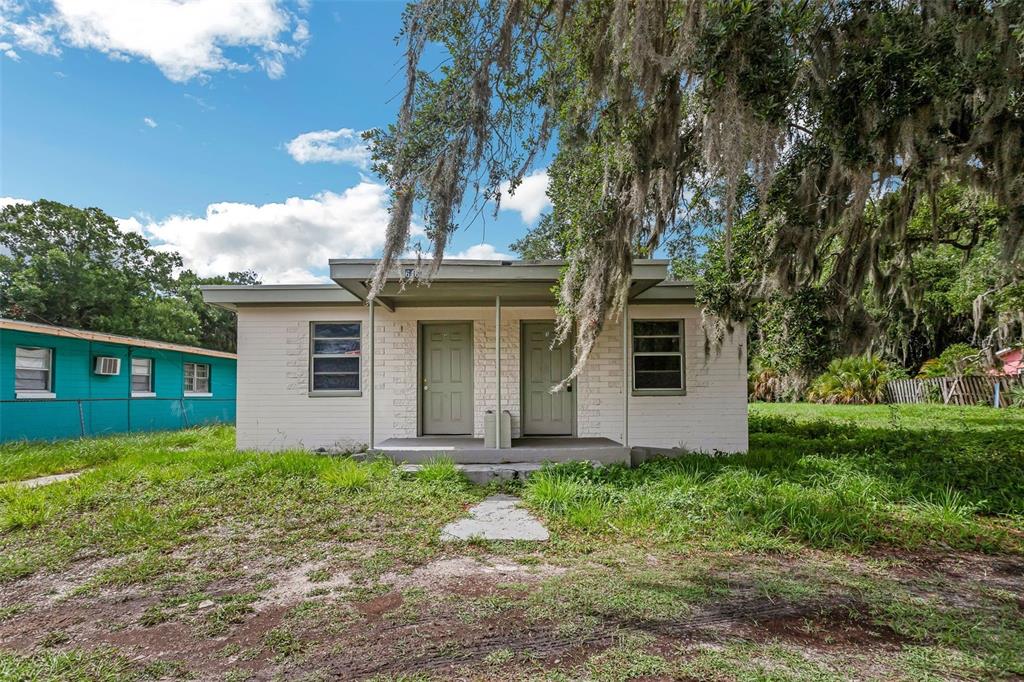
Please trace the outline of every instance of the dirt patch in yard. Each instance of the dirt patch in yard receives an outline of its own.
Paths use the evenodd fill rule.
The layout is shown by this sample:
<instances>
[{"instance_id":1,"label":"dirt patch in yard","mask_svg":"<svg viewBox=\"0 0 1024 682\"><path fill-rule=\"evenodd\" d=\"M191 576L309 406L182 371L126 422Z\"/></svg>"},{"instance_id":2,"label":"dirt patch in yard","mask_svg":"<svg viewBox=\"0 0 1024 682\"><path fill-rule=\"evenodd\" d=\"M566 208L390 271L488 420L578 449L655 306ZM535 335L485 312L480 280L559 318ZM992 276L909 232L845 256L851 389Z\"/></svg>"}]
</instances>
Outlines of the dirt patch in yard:
<instances>
[{"instance_id":1,"label":"dirt patch in yard","mask_svg":"<svg viewBox=\"0 0 1024 682\"><path fill-rule=\"evenodd\" d=\"M897 649L908 640L886 626L873 623L866 613L866 606L850 602L838 607L826 608L822 611L787 615L771 618L759 619L753 624L745 628L737 628L751 641L775 642L780 641L805 647L824 649L839 647L877 647Z\"/></svg>"},{"instance_id":2,"label":"dirt patch in yard","mask_svg":"<svg viewBox=\"0 0 1024 682\"><path fill-rule=\"evenodd\" d=\"M522 564L501 557L479 558L461 556L438 559L417 568L406 574L391 572L381 575L381 582L399 589L418 587L435 590L470 579L489 579L495 582L525 582L542 580L565 573L567 568L545 564Z\"/></svg>"},{"instance_id":3,"label":"dirt patch in yard","mask_svg":"<svg viewBox=\"0 0 1024 682\"><path fill-rule=\"evenodd\" d=\"M379 619L388 612L396 609L402 605L403 601L402 595L398 592L390 592L367 601L355 604L355 608L360 614L369 619Z\"/></svg>"},{"instance_id":4,"label":"dirt patch in yard","mask_svg":"<svg viewBox=\"0 0 1024 682\"><path fill-rule=\"evenodd\" d=\"M200 637L189 623L172 622L146 627L139 626L98 636L97 643L115 647L132 659L149 662L155 661L182 662L188 670L198 673L201 679L210 679L238 666L254 671L272 668L273 653L264 645L267 634L281 625L289 610L284 607L274 607L254 614L244 622L233 627L224 635L212 637Z\"/></svg>"},{"instance_id":5,"label":"dirt patch in yard","mask_svg":"<svg viewBox=\"0 0 1024 682\"><path fill-rule=\"evenodd\" d=\"M281 568L270 574L268 578L272 585L261 597L255 606L258 611L273 605L287 605L297 603L310 596L330 592L336 589L350 586L352 581L348 574L342 571L328 569L323 562L306 562L294 566Z\"/></svg>"},{"instance_id":6,"label":"dirt patch in yard","mask_svg":"<svg viewBox=\"0 0 1024 682\"><path fill-rule=\"evenodd\" d=\"M70 645L92 646L106 633L125 629L135 623L148 606L156 602L155 598L132 594L122 594L85 598L77 597L54 603L37 605L0 625L0 648L11 650L30 650L59 634L60 638Z\"/></svg>"},{"instance_id":7,"label":"dirt patch in yard","mask_svg":"<svg viewBox=\"0 0 1024 682\"><path fill-rule=\"evenodd\" d=\"M600 611L573 613L578 622L569 623L531 611L530 595L542 581L560 577L568 569L548 564L521 564L502 556L445 556L404 573L386 573L376 582L357 583L329 562L263 562L255 575L219 579L205 588L211 604L169 607L163 621L147 625L145 616L169 597L130 588L59 598L54 576L30 577L5 586L3 600L20 599L28 604L27 610L0 623L0 648L27 653L37 651L56 631L63 635L54 647L92 649L111 645L134 661L176 661L198 679L218 679L231 670L251 671L254 680L318 674L327 678L354 679L425 672L447 679L512 679L540 670L582 671L594 657L631 637L643 639L646 653L671 661L731 643L782 644L816 661L847 660L885 678L885 663L912 642L873 620L870 608L848 591L816 588L804 594L766 595L758 589L759 570L791 579L802 568L811 576L820 568L800 567L797 557L742 555L708 570L724 587L677 617L616 617ZM888 577L923 591L941 587L966 604L980 588L1024 594L1020 557L944 554L920 558L906 555L888 566ZM68 584L82 585L106 563L75 567ZM233 597L252 593L253 585L264 580L271 585L229 615ZM680 570L667 555L649 566L671 573ZM224 624L211 634L209 625L220 617ZM585 561L572 568L577 572L589 570ZM876 565L862 571L882 572Z\"/></svg>"},{"instance_id":8,"label":"dirt patch in yard","mask_svg":"<svg viewBox=\"0 0 1024 682\"><path fill-rule=\"evenodd\" d=\"M88 557L75 561L60 571L44 572L4 585L0 592L0 608L17 604L25 606L45 604L65 599L81 588L85 587L89 581L102 571L114 567L123 561L124 557Z\"/></svg>"},{"instance_id":9,"label":"dirt patch in yard","mask_svg":"<svg viewBox=\"0 0 1024 682\"><path fill-rule=\"evenodd\" d=\"M796 624L816 614L842 609L847 604L841 599L833 603L773 604L760 599L717 604L687 619L648 621L604 619L585 631L563 634L556 622L534 622L520 609L512 609L499 616L466 626L450 621L436 620L400 625L383 622L365 636L375 644L372 653L352 652L329 662L331 675L358 678L419 672L450 673L460 667L484 663L497 652L511 651L530 659L560 666L582 660L614 644L630 633L653 635L658 640L675 644L719 638L727 634L738 638L751 631L751 623L756 624L759 638L778 637L796 629ZM859 646L871 638L851 636L849 644Z\"/></svg>"}]
</instances>

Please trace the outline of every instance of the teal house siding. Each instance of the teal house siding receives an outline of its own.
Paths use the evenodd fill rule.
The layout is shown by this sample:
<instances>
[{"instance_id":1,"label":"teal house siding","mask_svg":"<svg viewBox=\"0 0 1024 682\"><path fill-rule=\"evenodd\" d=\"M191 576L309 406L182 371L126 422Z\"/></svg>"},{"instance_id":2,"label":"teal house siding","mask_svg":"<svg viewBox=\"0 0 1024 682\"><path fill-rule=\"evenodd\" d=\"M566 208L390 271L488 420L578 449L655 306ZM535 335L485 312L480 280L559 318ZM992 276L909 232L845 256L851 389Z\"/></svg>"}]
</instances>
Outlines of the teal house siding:
<instances>
[{"instance_id":1,"label":"teal house siding","mask_svg":"<svg viewBox=\"0 0 1024 682\"><path fill-rule=\"evenodd\" d=\"M234 423L236 398L236 359L226 354L206 355L199 349L150 342L106 335L0 320L0 442L27 440L50 440L109 434L179 429L202 424ZM51 398L18 397L15 381L16 350L19 346L51 349ZM189 395L184 392L184 367L187 361L210 365L210 395ZM132 397L132 358L149 358L152 362L152 396ZM120 372L112 376L99 375L94 372L96 358L101 356L121 358ZM10 328L10 324L20 327L39 326L40 332ZM60 330L48 334L46 329Z\"/></svg>"}]
</instances>

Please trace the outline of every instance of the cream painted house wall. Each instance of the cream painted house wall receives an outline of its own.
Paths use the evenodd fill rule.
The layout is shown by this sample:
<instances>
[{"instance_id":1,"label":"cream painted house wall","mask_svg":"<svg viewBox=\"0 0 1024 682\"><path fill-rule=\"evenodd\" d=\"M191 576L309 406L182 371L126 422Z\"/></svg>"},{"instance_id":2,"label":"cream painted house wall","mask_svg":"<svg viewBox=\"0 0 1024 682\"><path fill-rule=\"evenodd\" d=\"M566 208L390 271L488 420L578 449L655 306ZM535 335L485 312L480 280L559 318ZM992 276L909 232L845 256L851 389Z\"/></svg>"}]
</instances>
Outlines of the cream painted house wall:
<instances>
[{"instance_id":1,"label":"cream painted house wall","mask_svg":"<svg viewBox=\"0 0 1024 682\"><path fill-rule=\"evenodd\" d=\"M323 307L238 307L238 448L269 450L288 448L353 447L368 442L368 309L361 305ZM706 353L699 312L693 305L631 305L631 319L685 319L686 396L630 396L630 445L654 447L681 447L696 451L745 451L747 446L745 330L739 327L717 352ZM483 436L484 413L495 407L495 308L398 308L393 314L379 307L375 310L375 442L394 437L416 437L418 430L417 340L419 322L471 321L473 325L475 418L475 436ZM576 385L577 437L606 437L621 443L623 426L622 331L618 321L610 321ZM363 323L362 396L312 396L308 390L309 330L313 321L359 321ZM520 437L520 322L554 318L552 308L502 308L502 409L511 412L513 437Z\"/></svg>"}]
</instances>

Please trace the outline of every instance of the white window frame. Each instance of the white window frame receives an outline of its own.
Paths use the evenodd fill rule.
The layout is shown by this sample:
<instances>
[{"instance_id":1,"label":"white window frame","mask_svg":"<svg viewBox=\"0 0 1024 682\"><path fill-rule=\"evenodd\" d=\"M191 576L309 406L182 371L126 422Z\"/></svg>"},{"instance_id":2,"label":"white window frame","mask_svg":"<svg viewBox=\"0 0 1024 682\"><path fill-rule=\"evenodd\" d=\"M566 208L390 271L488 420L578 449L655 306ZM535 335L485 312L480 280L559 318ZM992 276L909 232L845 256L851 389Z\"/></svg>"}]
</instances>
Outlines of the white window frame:
<instances>
[{"instance_id":1,"label":"white window frame","mask_svg":"<svg viewBox=\"0 0 1024 682\"><path fill-rule=\"evenodd\" d=\"M310 322L309 333L308 394L311 397L360 397L362 393L362 373L363 323L359 320L319 320ZM357 369L355 373L357 380L357 387L353 389L314 389L314 377L315 359L320 358L335 358L344 356L336 353L315 353L315 341L320 340L337 340L339 339L356 339L359 343L359 352L357 356ZM357 336L345 337L316 337L316 326L327 324L352 324L358 326ZM354 374L348 372L338 374Z\"/></svg>"},{"instance_id":2,"label":"white window frame","mask_svg":"<svg viewBox=\"0 0 1024 682\"><path fill-rule=\"evenodd\" d=\"M15 393L16 399L54 399L56 396L53 390L53 364L54 352L53 348L34 346L15 346ZM41 350L46 352L46 385L45 389L17 389L18 350L24 350L37 351ZM27 369L38 371L38 368L32 367L24 367L23 369Z\"/></svg>"},{"instance_id":3,"label":"white window frame","mask_svg":"<svg viewBox=\"0 0 1024 682\"><path fill-rule=\"evenodd\" d=\"M131 357L131 364L130 382L131 396L134 398L141 398L156 397L153 387L153 382L154 362L153 358L145 357ZM147 390L143 391L136 390L134 386L136 376L147 376ZM146 361L148 368L147 374L136 373L135 361Z\"/></svg>"},{"instance_id":4,"label":"white window frame","mask_svg":"<svg viewBox=\"0 0 1024 682\"><path fill-rule=\"evenodd\" d=\"M183 383L184 395L188 397L212 397L211 383L212 369L210 364L196 361L185 361L183 365ZM205 381L207 386L205 391L196 390L195 382L200 378L197 371L199 367L206 367L206 372ZM189 366L192 366L193 370L192 376L193 386L192 390L188 390L189 377Z\"/></svg>"},{"instance_id":5,"label":"white window frame","mask_svg":"<svg viewBox=\"0 0 1024 682\"><path fill-rule=\"evenodd\" d=\"M632 396L677 396L686 395L685 323L683 319L656 318L652 319L630 319L631 382L630 380ZM678 356L680 360L680 386L676 388L637 388L636 357ZM635 338L675 338L679 338L679 351L635 351ZM635 334L636 325L642 323L676 323L678 327L678 334L664 335Z\"/></svg>"}]
</instances>

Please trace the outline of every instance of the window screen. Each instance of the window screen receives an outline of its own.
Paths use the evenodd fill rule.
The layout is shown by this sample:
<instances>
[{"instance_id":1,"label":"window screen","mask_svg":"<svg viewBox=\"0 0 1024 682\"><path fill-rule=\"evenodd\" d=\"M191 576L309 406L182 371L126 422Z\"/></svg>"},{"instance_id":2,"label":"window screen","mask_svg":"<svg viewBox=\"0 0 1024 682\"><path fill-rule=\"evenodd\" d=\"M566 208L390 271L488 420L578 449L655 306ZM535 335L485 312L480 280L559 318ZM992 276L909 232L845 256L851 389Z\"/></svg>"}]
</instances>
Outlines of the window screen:
<instances>
[{"instance_id":1,"label":"window screen","mask_svg":"<svg viewBox=\"0 0 1024 682\"><path fill-rule=\"evenodd\" d=\"M25 392L35 391L42 392L47 392L51 391L52 361L52 350L47 348L29 347L16 347L15 372L15 390Z\"/></svg>"},{"instance_id":2,"label":"window screen","mask_svg":"<svg viewBox=\"0 0 1024 682\"><path fill-rule=\"evenodd\" d=\"M152 392L152 359L146 358L132 358L131 389L133 393L147 393Z\"/></svg>"},{"instance_id":3,"label":"window screen","mask_svg":"<svg viewBox=\"0 0 1024 682\"><path fill-rule=\"evenodd\" d=\"M360 385L361 324L357 322L312 323L311 338L311 391L359 391Z\"/></svg>"},{"instance_id":4,"label":"window screen","mask_svg":"<svg viewBox=\"0 0 1024 682\"><path fill-rule=\"evenodd\" d=\"M210 393L210 366L207 364L186 362L184 365L184 391L187 393Z\"/></svg>"},{"instance_id":5,"label":"window screen","mask_svg":"<svg viewBox=\"0 0 1024 682\"><path fill-rule=\"evenodd\" d=\"M668 392L678 392L684 389L683 324L682 320L668 320L646 321L634 320L633 324L633 387L635 391Z\"/></svg>"}]
</instances>

